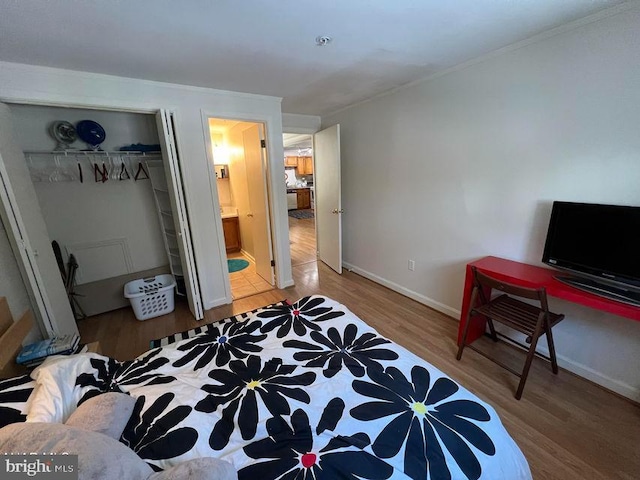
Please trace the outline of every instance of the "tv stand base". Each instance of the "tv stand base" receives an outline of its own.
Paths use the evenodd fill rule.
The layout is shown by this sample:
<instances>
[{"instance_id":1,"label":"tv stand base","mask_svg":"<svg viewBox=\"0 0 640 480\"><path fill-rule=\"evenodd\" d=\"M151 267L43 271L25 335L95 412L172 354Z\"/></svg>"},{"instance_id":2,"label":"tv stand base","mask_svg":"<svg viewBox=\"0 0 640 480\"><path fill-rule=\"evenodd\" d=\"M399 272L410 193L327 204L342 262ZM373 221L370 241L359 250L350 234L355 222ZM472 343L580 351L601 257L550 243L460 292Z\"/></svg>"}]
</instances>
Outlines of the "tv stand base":
<instances>
[{"instance_id":1,"label":"tv stand base","mask_svg":"<svg viewBox=\"0 0 640 480\"><path fill-rule=\"evenodd\" d=\"M593 280L585 278L566 276L554 276L554 278L561 282L582 290L610 299L635 306L640 306L640 292L630 291L625 289L603 284Z\"/></svg>"}]
</instances>

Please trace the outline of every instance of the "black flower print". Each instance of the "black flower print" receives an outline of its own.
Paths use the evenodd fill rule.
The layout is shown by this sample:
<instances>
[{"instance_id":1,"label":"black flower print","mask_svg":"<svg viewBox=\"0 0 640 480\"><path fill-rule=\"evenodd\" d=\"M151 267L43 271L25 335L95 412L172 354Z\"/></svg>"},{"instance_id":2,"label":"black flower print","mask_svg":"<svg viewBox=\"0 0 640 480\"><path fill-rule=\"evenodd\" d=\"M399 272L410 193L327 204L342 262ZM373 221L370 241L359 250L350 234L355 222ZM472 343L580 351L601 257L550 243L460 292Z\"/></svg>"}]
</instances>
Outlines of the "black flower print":
<instances>
[{"instance_id":1,"label":"black flower print","mask_svg":"<svg viewBox=\"0 0 640 480\"><path fill-rule=\"evenodd\" d=\"M134 410L122 436L123 443L131 448L142 458L146 460L163 460L179 456L187 452L195 445L198 438L197 432L194 428L188 427L174 428L191 413L192 408L185 405L178 406L166 412L165 411L175 396L173 393L166 393L159 397L141 414L146 401L145 396L140 396L137 401Z\"/></svg>"},{"instance_id":2,"label":"black flower print","mask_svg":"<svg viewBox=\"0 0 640 480\"><path fill-rule=\"evenodd\" d=\"M90 362L95 371L91 373L82 373L76 379L75 385L82 387L94 387L85 393L79 401L78 406L91 398L106 392L113 391L121 391L118 387L113 384L113 378L120 364L114 359L91 358Z\"/></svg>"},{"instance_id":3,"label":"black flower print","mask_svg":"<svg viewBox=\"0 0 640 480\"><path fill-rule=\"evenodd\" d=\"M197 370L207 365L215 358L217 367L225 365L230 361L231 355L239 359L244 359L251 353L261 352L262 347L256 344L266 338L267 334L254 334L262 325L260 321L249 321L245 322L231 321L213 327L209 332L195 337L176 349L189 352L174 362L172 366L179 367L184 366L196 358L200 357L193 369Z\"/></svg>"},{"instance_id":4,"label":"black flower print","mask_svg":"<svg viewBox=\"0 0 640 480\"><path fill-rule=\"evenodd\" d=\"M34 388L34 382L28 374L22 376L0 381L0 427L14 423L26 421L26 415L22 413L26 403Z\"/></svg>"},{"instance_id":5,"label":"black flower print","mask_svg":"<svg viewBox=\"0 0 640 480\"><path fill-rule=\"evenodd\" d=\"M273 319L262 325L261 332L269 332L277 328L277 337L282 338L288 335L292 328L297 336L305 336L307 329L317 331L321 329L315 322L325 321L345 315L344 312L334 310L330 307L321 307L320 305L325 302L325 298L308 296L291 305L283 305L265 309L264 311L258 313L257 317L265 319Z\"/></svg>"},{"instance_id":6,"label":"black flower print","mask_svg":"<svg viewBox=\"0 0 640 480\"><path fill-rule=\"evenodd\" d=\"M351 416L359 420L368 421L393 416L392 420L385 426L372 444L373 452L380 458L396 457L405 443L404 460L404 473L414 480L427 478L427 470L430 479L450 479L451 476L442 447L446 449L468 479L478 480L482 472L480 464L467 442L483 453L491 456L495 454L495 446L487 434L472 421L485 422L490 420L490 415L482 405L470 400L443 401L458 391L459 387L448 378L438 378L431 387L429 372L423 367L413 366L410 381L396 367L389 367L384 371L373 369L366 371L374 383L354 379L353 387L356 392L377 400L362 404L351 409Z\"/></svg>"},{"instance_id":7,"label":"black flower print","mask_svg":"<svg viewBox=\"0 0 640 480\"><path fill-rule=\"evenodd\" d=\"M366 333L357 338L358 330L355 324L349 324L345 329L342 339L337 329L333 327L329 328L326 336L319 332L311 332L310 336L318 344L297 340L288 340L283 343L283 347L295 348L303 351L296 352L293 356L296 361L307 362L304 367L322 367L328 365L323 371L324 377L331 378L341 370L343 364L356 377L364 376L366 367L382 369L382 365L376 360L394 360L398 358L398 354L391 350L383 348L375 348L385 344L390 344L391 342L373 333Z\"/></svg>"},{"instance_id":8,"label":"black flower print","mask_svg":"<svg viewBox=\"0 0 640 480\"><path fill-rule=\"evenodd\" d=\"M284 365L281 359L270 359L262 368L262 360L256 356L250 356L245 363L239 360L230 361L228 370L211 370L208 375L219 383L215 385L206 384L201 388L209 394L195 406L195 410L207 413L214 412L219 406L224 405L221 418L214 427L210 437L210 446L215 450L220 450L226 446L234 429L234 419L238 411L237 423L243 439L250 440L255 436L258 422L258 410L257 399L259 398L272 415L290 415L290 409L287 398L306 403L310 403L310 396L301 388L293 388L312 384L316 376L312 371L297 375L292 375L297 367L293 365Z\"/></svg>"},{"instance_id":9,"label":"black flower print","mask_svg":"<svg viewBox=\"0 0 640 480\"><path fill-rule=\"evenodd\" d=\"M359 433L349 437L340 436L332 437L323 448L318 448L319 438L314 438L307 414L299 408L291 415L291 426L280 416L268 420L266 424L268 437L250 444L244 448L245 455L257 460L266 458L266 461L254 463L238 471L238 480L253 480L259 478L265 480L359 480L363 479L374 480L388 479L393 472L392 466L362 450L371 443L367 434ZM344 407L342 400L336 398L332 400L324 411L317 430L318 434L322 432L321 424L332 430L341 418Z\"/></svg>"},{"instance_id":10,"label":"black flower print","mask_svg":"<svg viewBox=\"0 0 640 480\"><path fill-rule=\"evenodd\" d=\"M169 359L158 355L163 351L161 347L150 351L143 357L130 361L124 362L114 376L113 382L119 385L127 386L132 385L140 386L141 385L153 385L169 383L176 380L175 377L154 372L161 367L169 363Z\"/></svg>"}]
</instances>

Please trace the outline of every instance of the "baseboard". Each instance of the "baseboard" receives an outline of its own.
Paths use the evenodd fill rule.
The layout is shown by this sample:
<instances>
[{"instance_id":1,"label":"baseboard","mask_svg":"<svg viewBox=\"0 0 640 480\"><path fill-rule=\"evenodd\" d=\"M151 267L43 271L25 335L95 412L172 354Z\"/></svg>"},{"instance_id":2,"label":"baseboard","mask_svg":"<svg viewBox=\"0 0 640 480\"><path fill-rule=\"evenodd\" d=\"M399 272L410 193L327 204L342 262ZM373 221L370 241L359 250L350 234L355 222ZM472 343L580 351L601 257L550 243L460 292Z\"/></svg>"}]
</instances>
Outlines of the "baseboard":
<instances>
[{"instance_id":1,"label":"baseboard","mask_svg":"<svg viewBox=\"0 0 640 480\"><path fill-rule=\"evenodd\" d=\"M282 289L290 287L295 285L295 283L293 279L289 279L289 280L284 281L283 280L282 285L278 285L277 288Z\"/></svg>"},{"instance_id":2,"label":"baseboard","mask_svg":"<svg viewBox=\"0 0 640 480\"><path fill-rule=\"evenodd\" d=\"M609 390L636 402L640 402L640 388L635 387L610 377L589 367L557 353L558 365L566 370ZM402 286L394 282L390 281L347 262L343 262L343 268L351 271L388 288L444 314L452 317L458 321L460 317L460 311L436 301L426 296L413 291ZM538 351L548 355L549 352L539 346Z\"/></svg>"},{"instance_id":3,"label":"baseboard","mask_svg":"<svg viewBox=\"0 0 640 480\"><path fill-rule=\"evenodd\" d=\"M406 288L394 282L390 281L347 262L343 262L343 267L366 278L384 286L403 295L438 311L444 314L452 317L456 319L460 319L460 310L455 309L419 293Z\"/></svg>"},{"instance_id":4,"label":"baseboard","mask_svg":"<svg viewBox=\"0 0 640 480\"><path fill-rule=\"evenodd\" d=\"M119 276L82 284L76 286L75 291L78 295L77 300L87 316L92 316L130 306L130 301L123 296L123 289L125 284L130 281L162 274L170 273L170 267L166 265L142 271L140 271Z\"/></svg>"},{"instance_id":5,"label":"baseboard","mask_svg":"<svg viewBox=\"0 0 640 480\"><path fill-rule=\"evenodd\" d=\"M560 367L578 376L588 380L606 389L637 402L640 402L640 388L630 385L610 377L587 366L560 354L556 353L559 367ZM548 356L549 353L547 348L543 348L539 347L535 350Z\"/></svg>"},{"instance_id":6,"label":"baseboard","mask_svg":"<svg viewBox=\"0 0 640 480\"><path fill-rule=\"evenodd\" d=\"M204 309L207 310L220 306L229 304L232 302L227 299L227 298L224 297L220 298L214 299L204 303Z\"/></svg>"},{"instance_id":7,"label":"baseboard","mask_svg":"<svg viewBox=\"0 0 640 480\"><path fill-rule=\"evenodd\" d=\"M252 262L255 264L255 258L246 251L247 250L241 249L240 252Z\"/></svg>"}]
</instances>

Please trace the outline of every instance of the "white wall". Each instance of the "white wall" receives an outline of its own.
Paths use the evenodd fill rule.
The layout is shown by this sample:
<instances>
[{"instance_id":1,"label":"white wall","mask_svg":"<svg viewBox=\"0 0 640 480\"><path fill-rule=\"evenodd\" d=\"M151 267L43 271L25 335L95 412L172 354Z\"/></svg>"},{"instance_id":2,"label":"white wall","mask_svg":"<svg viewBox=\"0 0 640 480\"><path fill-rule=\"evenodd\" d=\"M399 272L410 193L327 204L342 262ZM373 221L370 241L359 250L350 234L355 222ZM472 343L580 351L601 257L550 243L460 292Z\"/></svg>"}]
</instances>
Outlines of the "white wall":
<instances>
[{"instance_id":1,"label":"white wall","mask_svg":"<svg viewBox=\"0 0 640 480\"><path fill-rule=\"evenodd\" d=\"M573 25L552 36L547 35L419 84L389 94L322 119L323 127L341 123L344 248L344 261L349 267L456 317L461 304L465 263L488 254L540 265L552 200L559 200L640 205L640 9L637 4L630 10ZM567 315L554 334L561 365L636 400L640 400L640 371L637 358L640 351L640 323L559 301L552 301L552 308ZM416 260L416 272L407 271L408 259Z\"/></svg>"},{"instance_id":2,"label":"white wall","mask_svg":"<svg viewBox=\"0 0 640 480\"><path fill-rule=\"evenodd\" d=\"M267 145L273 178L274 201L272 205L275 221L276 272L279 287L293 284L291 273L285 193L276 180L284 177L282 138L282 121L279 98L245 94L81 72L0 62L0 100L13 103L32 103L68 105L80 108L90 106L95 108L149 112L164 108L175 110L178 148L180 152L186 189L186 198L192 224L193 242L205 309L226 303L225 282L224 242L213 169L208 166L211 156L207 116L266 122L267 127Z\"/></svg>"},{"instance_id":3,"label":"white wall","mask_svg":"<svg viewBox=\"0 0 640 480\"><path fill-rule=\"evenodd\" d=\"M282 116L283 132L288 133L314 133L320 130L321 122L321 117L312 115L295 114L283 113Z\"/></svg>"},{"instance_id":4,"label":"white wall","mask_svg":"<svg viewBox=\"0 0 640 480\"><path fill-rule=\"evenodd\" d=\"M79 284L151 269L168 264L150 181L112 180L96 183L89 161L80 156L84 181L46 182L34 182L34 186L51 240L56 240L63 248L81 246L83 250L75 251L78 257L82 256L77 279ZM106 139L102 146L103 150L112 151L133 143L158 144L155 116L132 113L23 105L12 105L11 110L18 143L24 151L52 150L56 144L48 132L49 125L56 120L65 120L75 124L84 118L96 121L106 130ZM37 167L53 164L53 157L35 155L32 162ZM72 157L67 160L60 158L76 172L76 159ZM87 148L79 139L70 147L78 149ZM111 246L112 241L122 242Z\"/></svg>"}]
</instances>

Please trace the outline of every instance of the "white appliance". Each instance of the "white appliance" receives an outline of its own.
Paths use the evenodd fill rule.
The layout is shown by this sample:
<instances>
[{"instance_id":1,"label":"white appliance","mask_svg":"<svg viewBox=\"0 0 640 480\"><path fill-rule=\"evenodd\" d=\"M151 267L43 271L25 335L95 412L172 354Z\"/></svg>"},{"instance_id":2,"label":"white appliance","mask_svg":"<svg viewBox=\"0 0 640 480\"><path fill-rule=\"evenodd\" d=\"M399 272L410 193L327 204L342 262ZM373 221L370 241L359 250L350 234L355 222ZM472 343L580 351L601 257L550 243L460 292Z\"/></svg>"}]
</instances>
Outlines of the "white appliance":
<instances>
[{"instance_id":1,"label":"white appliance","mask_svg":"<svg viewBox=\"0 0 640 480\"><path fill-rule=\"evenodd\" d=\"M297 209L297 191L295 190L287 190L287 206L288 210L293 210Z\"/></svg>"},{"instance_id":2,"label":"white appliance","mask_svg":"<svg viewBox=\"0 0 640 480\"><path fill-rule=\"evenodd\" d=\"M297 178L295 173L295 169L291 168L286 168L285 171L285 179L287 187L292 187L296 186Z\"/></svg>"}]
</instances>

